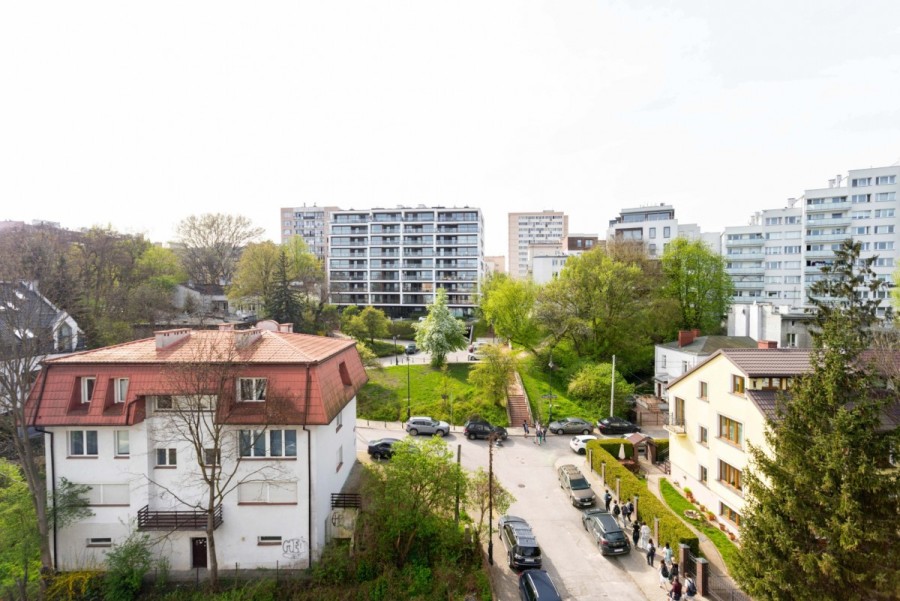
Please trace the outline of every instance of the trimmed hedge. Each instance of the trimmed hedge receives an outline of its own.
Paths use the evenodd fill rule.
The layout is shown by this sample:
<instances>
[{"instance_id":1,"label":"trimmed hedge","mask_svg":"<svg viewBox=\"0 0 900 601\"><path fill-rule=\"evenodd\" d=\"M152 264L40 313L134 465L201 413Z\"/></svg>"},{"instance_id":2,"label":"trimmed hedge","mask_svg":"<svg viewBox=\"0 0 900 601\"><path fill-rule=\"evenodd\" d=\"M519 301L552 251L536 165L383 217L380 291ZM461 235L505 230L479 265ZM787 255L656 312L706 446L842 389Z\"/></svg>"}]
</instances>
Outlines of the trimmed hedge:
<instances>
[{"instance_id":1,"label":"trimmed hedge","mask_svg":"<svg viewBox=\"0 0 900 601\"><path fill-rule=\"evenodd\" d=\"M654 442L657 448L657 460L668 458L669 450L669 438L664 438L662 439L653 439Z\"/></svg>"},{"instance_id":2,"label":"trimmed hedge","mask_svg":"<svg viewBox=\"0 0 900 601\"><path fill-rule=\"evenodd\" d=\"M629 499L636 495L639 495L638 518L652 526L654 519L659 517L659 540L655 541L658 547L662 547L668 541L672 547L676 558L678 558L678 543L683 543L690 547L694 555L699 555L699 539L669 508L653 494L649 490L645 484L629 471L597 441L591 441L586 445L591 457L591 467L597 474L601 473L601 464L606 463L606 482L609 488L614 488L615 477L620 478L620 499ZM615 452L618 453L618 445Z\"/></svg>"},{"instance_id":3,"label":"trimmed hedge","mask_svg":"<svg viewBox=\"0 0 900 601\"><path fill-rule=\"evenodd\" d=\"M600 446L615 458L619 457L620 446L624 444L625 459L632 459L634 454L634 447L631 442L630 442L625 439L598 439Z\"/></svg>"}]
</instances>

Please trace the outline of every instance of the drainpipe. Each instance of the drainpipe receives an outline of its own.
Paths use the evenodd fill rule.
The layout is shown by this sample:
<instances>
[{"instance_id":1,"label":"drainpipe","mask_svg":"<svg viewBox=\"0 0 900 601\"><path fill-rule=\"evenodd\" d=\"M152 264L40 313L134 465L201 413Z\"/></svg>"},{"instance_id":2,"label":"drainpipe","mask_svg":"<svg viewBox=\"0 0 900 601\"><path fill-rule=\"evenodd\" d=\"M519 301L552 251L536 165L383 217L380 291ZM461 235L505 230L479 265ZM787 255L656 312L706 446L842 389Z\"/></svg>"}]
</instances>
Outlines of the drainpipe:
<instances>
[{"instance_id":1,"label":"drainpipe","mask_svg":"<svg viewBox=\"0 0 900 601\"><path fill-rule=\"evenodd\" d=\"M306 364L306 379L305 394L303 414L303 431L306 432L307 444L307 463L308 497L308 530L309 542L308 540L309 554L308 567L312 566L312 552L313 508L312 473L311 450L311 432L307 428L309 404L311 393L311 372L309 363Z\"/></svg>"},{"instance_id":2,"label":"drainpipe","mask_svg":"<svg viewBox=\"0 0 900 601\"><path fill-rule=\"evenodd\" d=\"M35 426L35 431L45 434L50 435L50 451L51 485L53 505L52 520L53 572L58 571L58 561L57 518L55 505L56 495L55 460L55 452L54 433ZM36 419L41 404L50 367L49 365L44 365L44 371L34 413L31 420L32 424ZM24 434L27 436L27 423L24 424L25 430Z\"/></svg>"}]
</instances>

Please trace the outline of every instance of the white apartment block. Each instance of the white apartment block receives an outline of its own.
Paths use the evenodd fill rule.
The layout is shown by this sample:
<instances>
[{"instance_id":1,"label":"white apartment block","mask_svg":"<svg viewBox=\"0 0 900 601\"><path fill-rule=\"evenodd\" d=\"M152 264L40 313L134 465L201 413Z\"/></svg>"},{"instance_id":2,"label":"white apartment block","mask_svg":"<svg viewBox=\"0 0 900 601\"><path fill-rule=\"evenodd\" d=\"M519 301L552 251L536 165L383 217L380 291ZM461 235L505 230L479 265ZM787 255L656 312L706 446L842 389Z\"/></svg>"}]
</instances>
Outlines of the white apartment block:
<instances>
[{"instance_id":1,"label":"white apartment block","mask_svg":"<svg viewBox=\"0 0 900 601\"><path fill-rule=\"evenodd\" d=\"M329 223L329 239L327 269L331 302L339 306L361 305L378 307L391 317L403 317L424 312L433 301L436 289L445 288L448 294L448 304L452 312L459 317L473 317L478 301L478 284L484 274L484 227L480 208L460 208L428 207L420 204L417 208L399 207L394 209L344 210L332 211Z\"/></svg>"},{"instance_id":2,"label":"white apartment block","mask_svg":"<svg viewBox=\"0 0 900 601\"><path fill-rule=\"evenodd\" d=\"M532 269L529 261L529 247L533 244L555 244L562 250L564 241L568 235L568 217L565 213L549 210L537 212L530 212L508 213L508 230L509 250L508 255L509 267L508 272L512 278L526 278Z\"/></svg>"},{"instance_id":3,"label":"white apartment block","mask_svg":"<svg viewBox=\"0 0 900 601\"><path fill-rule=\"evenodd\" d=\"M674 208L670 205L661 204L652 206L622 209L619 216L609 222L608 240L643 242L649 257L661 257L669 242L679 237L684 237L691 240L704 239L697 224L680 224L676 218Z\"/></svg>"},{"instance_id":4,"label":"white apartment block","mask_svg":"<svg viewBox=\"0 0 900 601\"><path fill-rule=\"evenodd\" d=\"M900 191L900 166L849 170L849 175L845 180L841 175L831 180L826 188L808 189L800 199L789 199L787 208L762 211L754 215L749 225L726 228L723 249L728 271L735 283L735 303L762 301L799 306L806 305L808 287L819 278L821 266L833 262L835 250L846 237L861 242L864 257L878 256L874 268L877 275L891 283L900 245L898 238L897 196ZM869 295L864 289L860 294Z\"/></svg>"},{"instance_id":5,"label":"white apartment block","mask_svg":"<svg viewBox=\"0 0 900 601\"><path fill-rule=\"evenodd\" d=\"M330 213L339 209L335 207L304 207L281 208L281 243L285 243L294 236L301 236L309 248L310 252L314 253L318 258L324 260L327 253L327 226Z\"/></svg>"}]
</instances>

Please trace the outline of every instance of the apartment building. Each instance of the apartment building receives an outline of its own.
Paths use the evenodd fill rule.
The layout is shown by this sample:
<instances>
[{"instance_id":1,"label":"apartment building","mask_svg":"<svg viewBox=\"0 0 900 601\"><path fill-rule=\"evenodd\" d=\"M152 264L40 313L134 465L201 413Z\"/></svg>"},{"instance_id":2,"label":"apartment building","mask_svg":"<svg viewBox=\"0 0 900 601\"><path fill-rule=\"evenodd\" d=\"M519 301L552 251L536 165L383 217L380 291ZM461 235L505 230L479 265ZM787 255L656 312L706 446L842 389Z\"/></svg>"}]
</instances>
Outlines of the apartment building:
<instances>
[{"instance_id":1,"label":"apartment building","mask_svg":"<svg viewBox=\"0 0 900 601\"><path fill-rule=\"evenodd\" d=\"M565 213L549 210L537 212L526 212L508 213L508 242L509 250L508 255L509 266L508 272L512 278L526 278L532 270L529 261L529 247L533 244L552 244L562 250L564 241L568 235L568 217Z\"/></svg>"},{"instance_id":2,"label":"apartment building","mask_svg":"<svg viewBox=\"0 0 900 601\"><path fill-rule=\"evenodd\" d=\"M506 260L505 256L499 255L492 256L484 256L485 266L485 276L494 273L506 273Z\"/></svg>"},{"instance_id":3,"label":"apartment building","mask_svg":"<svg viewBox=\"0 0 900 601\"><path fill-rule=\"evenodd\" d=\"M336 207L308 207L304 205L303 207L281 208L281 244L285 243L294 236L301 236L312 253L322 260L326 257L328 247L327 240L327 226L331 212L339 209Z\"/></svg>"},{"instance_id":4,"label":"apartment building","mask_svg":"<svg viewBox=\"0 0 900 601\"><path fill-rule=\"evenodd\" d=\"M568 234L565 241L564 247L567 255L577 256L596 248L600 242L597 234Z\"/></svg>"},{"instance_id":5,"label":"apartment building","mask_svg":"<svg viewBox=\"0 0 900 601\"><path fill-rule=\"evenodd\" d=\"M695 224L680 224L676 218L674 208L670 205L662 204L644 207L622 209L617 217L609 222L607 240L642 242L649 257L661 257L669 242L679 237L684 237L691 240L702 239L699 226Z\"/></svg>"},{"instance_id":6,"label":"apartment building","mask_svg":"<svg viewBox=\"0 0 900 601\"><path fill-rule=\"evenodd\" d=\"M478 301L478 285L484 274L484 228L480 208L460 208L428 207L420 204L417 208L399 207L394 209L346 210L333 210L329 223L329 240L327 270L331 302L339 306L370 305L381 309L391 317L404 317L424 313L428 305L433 302L436 288L445 288L448 294L448 305L453 313L460 317L473 317Z\"/></svg>"},{"instance_id":7,"label":"apartment building","mask_svg":"<svg viewBox=\"0 0 900 601\"><path fill-rule=\"evenodd\" d=\"M900 166L885 167L851 170L846 178L840 175L830 180L828 187L807 189L799 199L789 199L787 207L759 212L752 217L749 225L725 228L723 253L727 263L726 267L735 284L735 303L762 301L800 306L806 305L809 285L821 278L820 268L834 261L834 252L847 237L861 242L864 257L877 256L874 269L878 276L891 283L900 247L900 223L897 212L897 197L900 190ZM864 298L871 293L866 290L860 290Z\"/></svg>"}]
</instances>

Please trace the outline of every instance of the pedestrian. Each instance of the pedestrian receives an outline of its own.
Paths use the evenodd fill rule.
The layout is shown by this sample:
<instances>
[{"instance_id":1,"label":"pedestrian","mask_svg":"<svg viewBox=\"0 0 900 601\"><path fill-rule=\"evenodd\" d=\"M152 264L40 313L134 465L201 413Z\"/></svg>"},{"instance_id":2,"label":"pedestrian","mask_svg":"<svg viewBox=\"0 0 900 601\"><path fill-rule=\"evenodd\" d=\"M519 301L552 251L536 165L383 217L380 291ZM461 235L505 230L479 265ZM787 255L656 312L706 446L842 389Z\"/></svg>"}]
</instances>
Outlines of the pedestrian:
<instances>
[{"instance_id":1,"label":"pedestrian","mask_svg":"<svg viewBox=\"0 0 900 601\"><path fill-rule=\"evenodd\" d=\"M612 513L617 522L621 514L621 510L617 500L614 503Z\"/></svg>"},{"instance_id":2,"label":"pedestrian","mask_svg":"<svg viewBox=\"0 0 900 601\"><path fill-rule=\"evenodd\" d=\"M533 440L533 444L540 444L541 425L540 421L535 421L535 436Z\"/></svg>"},{"instance_id":3,"label":"pedestrian","mask_svg":"<svg viewBox=\"0 0 900 601\"><path fill-rule=\"evenodd\" d=\"M638 520L634 520L632 527L632 538L634 547L637 549L640 536L640 523Z\"/></svg>"},{"instance_id":4,"label":"pedestrian","mask_svg":"<svg viewBox=\"0 0 900 601\"><path fill-rule=\"evenodd\" d=\"M664 590L668 590L669 579L668 581L669 572L667 567L665 561L661 561L661 566L658 573L659 575L659 587Z\"/></svg>"},{"instance_id":5,"label":"pedestrian","mask_svg":"<svg viewBox=\"0 0 900 601\"><path fill-rule=\"evenodd\" d=\"M547 429L546 427L542 427L541 432L541 444L547 443L546 442L546 437Z\"/></svg>"},{"instance_id":6,"label":"pedestrian","mask_svg":"<svg viewBox=\"0 0 900 601\"><path fill-rule=\"evenodd\" d=\"M656 548L655 547L652 539L648 538L646 547L647 551L647 563L653 568Z\"/></svg>"},{"instance_id":7,"label":"pedestrian","mask_svg":"<svg viewBox=\"0 0 900 601\"><path fill-rule=\"evenodd\" d=\"M631 522L631 517L632 505L630 501L623 504L622 510L623 520L623 526L625 521Z\"/></svg>"},{"instance_id":8,"label":"pedestrian","mask_svg":"<svg viewBox=\"0 0 900 601\"><path fill-rule=\"evenodd\" d=\"M651 531L649 526L646 522L642 523L640 533L641 531L641 548L648 549L648 542L650 538Z\"/></svg>"},{"instance_id":9,"label":"pedestrian","mask_svg":"<svg viewBox=\"0 0 900 601\"><path fill-rule=\"evenodd\" d=\"M604 497L606 512L609 513L610 511L610 507L612 499L612 496L608 489L605 492Z\"/></svg>"},{"instance_id":10,"label":"pedestrian","mask_svg":"<svg viewBox=\"0 0 900 601\"><path fill-rule=\"evenodd\" d=\"M673 556L673 551L670 546L668 542L666 542L664 547L662 551L662 556L663 562L667 564L671 564Z\"/></svg>"},{"instance_id":11,"label":"pedestrian","mask_svg":"<svg viewBox=\"0 0 900 601\"><path fill-rule=\"evenodd\" d=\"M675 576L672 580L671 588L669 594L669 598L674 601L678 601L681 599L682 591L682 585L677 576Z\"/></svg>"},{"instance_id":12,"label":"pedestrian","mask_svg":"<svg viewBox=\"0 0 900 601\"><path fill-rule=\"evenodd\" d=\"M673 581L678 579L679 571L679 567L677 562L673 562L671 566L670 573L670 581Z\"/></svg>"},{"instance_id":13,"label":"pedestrian","mask_svg":"<svg viewBox=\"0 0 900 601\"><path fill-rule=\"evenodd\" d=\"M525 438L527 438L529 433L529 429L528 425L527 420L523 420L523 426L524 434Z\"/></svg>"},{"instance_id":14,"label":"pedestrian","mask_svg":"<svg viewBox=\"0 0 900 601\"><path fill-rule=\"evenodd\" d=\"M635 506L633 501L629 499L628 506L628 514L629 520L631 520L635 513Z\"/></svg>"},{"instance_id":15,"label":"pedestrian","mask_svg":"<svg viewBox=\"0 0 900 601\"><path fill-rule=\"evenodd\" d=\"M686 576L684 586L685 596L687 599L691 599L695 598L698 593L694 580L690 576Z\"/></svg>"}]
</instances>

